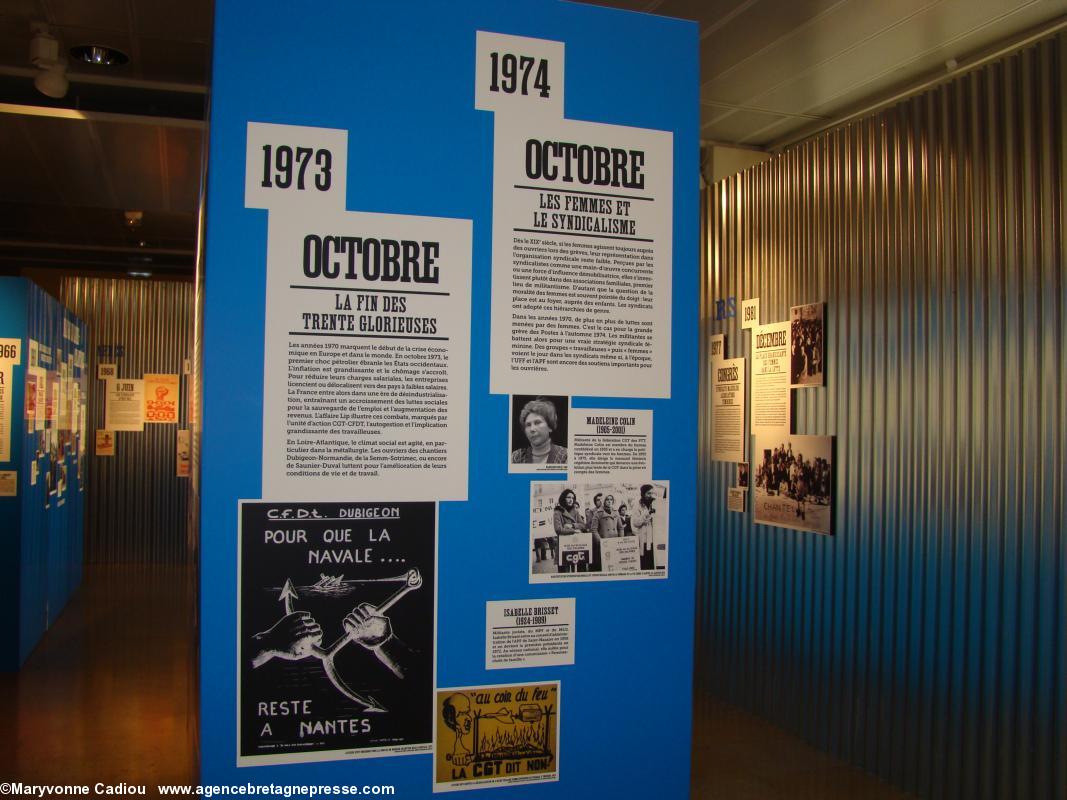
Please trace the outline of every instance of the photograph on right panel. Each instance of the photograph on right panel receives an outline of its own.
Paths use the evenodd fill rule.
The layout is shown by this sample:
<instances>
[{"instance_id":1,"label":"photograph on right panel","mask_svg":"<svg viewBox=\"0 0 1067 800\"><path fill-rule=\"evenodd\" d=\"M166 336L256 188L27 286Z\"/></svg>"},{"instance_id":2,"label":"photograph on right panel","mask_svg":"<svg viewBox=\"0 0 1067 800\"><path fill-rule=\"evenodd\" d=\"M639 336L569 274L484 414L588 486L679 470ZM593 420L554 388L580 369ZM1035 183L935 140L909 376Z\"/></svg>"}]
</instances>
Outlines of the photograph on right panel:
<instances>
[{"instance_id":1,"label":"photograph on right panel","mask_svg":"<svg viewBox=\"0 0 1067 800\"><path fill-rule=\"evenodd\" d=\"M791 331L791 341L790 388L799 388L824 385L824 302L791 307L790 313Z\"/></svg>"},{"instance_id":2,"label":"photograph on right panel","mask_svg":"<svg viewBox=\"0 0 1067 800\"><path fill-rule=\"evenodd\" d=\"M753 509L754 519L757 523L827 534L832 533L833 437L780 434L756 436L756 448L751 461L755 485Z\"/></svg>"}]
</instances>

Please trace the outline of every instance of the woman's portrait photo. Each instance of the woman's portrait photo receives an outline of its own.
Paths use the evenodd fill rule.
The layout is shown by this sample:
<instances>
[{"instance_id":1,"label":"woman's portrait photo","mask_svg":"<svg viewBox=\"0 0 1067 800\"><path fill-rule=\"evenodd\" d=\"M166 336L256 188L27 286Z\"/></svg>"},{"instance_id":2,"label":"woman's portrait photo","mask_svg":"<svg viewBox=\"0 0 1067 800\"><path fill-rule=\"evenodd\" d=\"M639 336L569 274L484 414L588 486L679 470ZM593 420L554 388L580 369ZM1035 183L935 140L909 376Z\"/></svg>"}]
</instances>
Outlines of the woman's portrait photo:
<instances>
[{"instance_id":1,"label":"woman's portrait photo","mask_svg":"<svg viewBox=\"0 0 1067 800\"><path fill-rule=\"evenodd\" d=\"M509 472L527 473L532 472L566 472L568 460L567 441L568 429L569 398L565 396L535 395L511 395L511 423Z\"/></svg>"}]
</instances>

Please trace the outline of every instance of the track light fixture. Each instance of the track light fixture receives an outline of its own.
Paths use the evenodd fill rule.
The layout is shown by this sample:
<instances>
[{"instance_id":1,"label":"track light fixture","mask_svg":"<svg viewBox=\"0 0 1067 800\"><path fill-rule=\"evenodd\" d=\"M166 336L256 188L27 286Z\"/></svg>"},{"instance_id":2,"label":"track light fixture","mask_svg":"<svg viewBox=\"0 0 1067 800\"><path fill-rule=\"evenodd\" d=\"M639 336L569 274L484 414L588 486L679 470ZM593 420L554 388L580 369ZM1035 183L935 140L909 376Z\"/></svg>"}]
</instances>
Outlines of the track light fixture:
<instances>
[{"instance_id":1,"label":"track light fixture","mask_svg":"<svg viewBox=\"0 0 1067 800\"><path fill-rule=\"evenodd\" d=\"M40 70L34 80L35 88L46 96L58 99L66 95L69 85L66 75L66 61L59 56L59 41L49 33L46 26L37 26L30 43L30 62Z\"/></svg>"}]
</instances>

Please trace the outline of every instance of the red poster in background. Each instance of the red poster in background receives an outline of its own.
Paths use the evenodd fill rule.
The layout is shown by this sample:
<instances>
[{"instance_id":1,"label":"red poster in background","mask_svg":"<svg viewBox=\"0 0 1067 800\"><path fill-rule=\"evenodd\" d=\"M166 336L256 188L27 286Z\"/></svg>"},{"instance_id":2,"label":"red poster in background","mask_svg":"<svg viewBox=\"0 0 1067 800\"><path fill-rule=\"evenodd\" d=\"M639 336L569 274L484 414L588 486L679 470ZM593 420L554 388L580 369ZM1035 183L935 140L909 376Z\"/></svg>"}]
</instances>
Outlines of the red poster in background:
<instances>
[{"instance_id":1,"label":"red poster in background","mask_svg":"<svg viewBox=\"0 0 1067 800\"><path fill-rule=\"evenodd\" d=\"M144 419L146 423L177 423L179 419L179 403L180 399L179 378L178 374L153 374L145 373L144 378Z\"/></svg>"},{"instance_id":2,"label":"red poster in background","mask_svg":"<svg viewBox=\"0 0 1067 800\"><path fill-rule=\"evenodd\" d=\"M55 421L58 402L59 385L58 380L58 373L50 370L46 385L48 390L45 393L45 418L49 421Z\"/></svg>"},{"instance_id":3,"label":"red poster in background","mask_svg":"<svg viewBox=\"0 0 1067 800\"><path fill-rule=\"evenodd\" d=\"M38 387L37 376L33 374L28 374L26 381L25 406L25 419L32 421L36 419L36 411L38 399Z\"/></svg>"}]
</instances>

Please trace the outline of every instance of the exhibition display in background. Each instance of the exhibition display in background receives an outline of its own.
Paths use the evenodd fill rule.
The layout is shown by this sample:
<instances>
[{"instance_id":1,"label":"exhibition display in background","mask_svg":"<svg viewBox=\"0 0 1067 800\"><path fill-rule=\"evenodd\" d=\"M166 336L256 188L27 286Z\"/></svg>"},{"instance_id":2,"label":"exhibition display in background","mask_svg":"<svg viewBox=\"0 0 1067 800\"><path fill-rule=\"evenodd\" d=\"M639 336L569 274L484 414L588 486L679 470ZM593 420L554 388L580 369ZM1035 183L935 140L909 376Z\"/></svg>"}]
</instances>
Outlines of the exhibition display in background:
<instances>
[{"instance_id":1,"label":"exhibition display in background","mask_svg":"<svg viewBox=\"0 0 1067 800\"><path fill-rule=\"evenodd\" d=\"M0 518L4 535L0 549L0 617L9 636L0 652L0 670L17 670L64 608L82 579L84 489L88 479L87 438L85 404L87 382L85 345L87 333L85 324L45 291L24 278L0 277Z\"/></svg>"},{"instance_id":2,"label":"exhibition display in background","mask_svg":"<svg viewBox=\"0 0 1067 800\"><path fill-rule=\"evenodd\" d=\"M127 280L73 275L62 280L60 301L87 323L86 355L88 370L88 449L92 463L92 480L87 488L83 559L87 565L121 563L184 564L195 562L195 551L187 539L191 468L181 459L183 443L192 424L194 406L191 322L194 304L193 284L160 280ZM142 386L154 376L167 376L162 404L155 390L141 392L143 402L121 410L130 393L120 383ZM107 428L108 418L127 416L125 431Z\"/></svg>"},{"instance_id":3,"label":"exhibition display in background","mask_svg":"<svg viewBox=\"0 0 1067 800\"><path fill-rule=\"evenodd\" d=\"M204 784L393 784L404 797L485 786L529 796L689 795L695 537L698 251L697 29L693 23L547 0L511 3L323 4L299 13L284 4L226 3L216 10L207 225L201 539L201 770Z\"/></svg>"}]
</instances>

